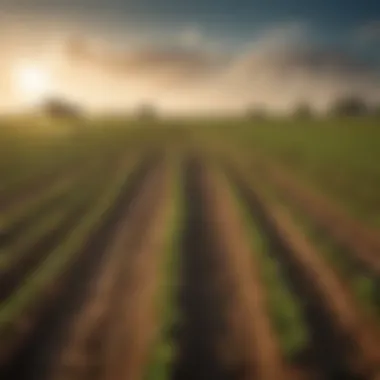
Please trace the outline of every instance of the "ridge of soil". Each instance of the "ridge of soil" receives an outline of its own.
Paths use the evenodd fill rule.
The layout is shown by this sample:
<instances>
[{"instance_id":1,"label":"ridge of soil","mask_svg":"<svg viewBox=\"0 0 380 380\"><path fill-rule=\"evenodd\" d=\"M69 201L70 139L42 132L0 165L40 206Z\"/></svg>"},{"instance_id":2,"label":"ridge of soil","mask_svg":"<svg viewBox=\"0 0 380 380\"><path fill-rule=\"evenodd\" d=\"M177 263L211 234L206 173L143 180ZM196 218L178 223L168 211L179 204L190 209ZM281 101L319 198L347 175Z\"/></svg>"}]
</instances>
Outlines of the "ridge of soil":
<instances>
[{"instance_id":1,"label":"ridge of soil","mask_svg":"<svg viewBox=\"0 0 380 380\"><path fill-rule=\"evenodd\" d=\"M104 222L88 241L84 251L78 254L78 258L67 272L62 274L61 278L57 280L54 289L49 289L37 315L33 316L33 320L27 330L9 349L9 360L0 366L0 378L7 380L41 380L47 378L49 366L59 344L67 330L67 323L70 316L74 315L86 296L88 290L87 285L96 275L105 253L105 248L114 235L116 228L124 214L128 213L142 183L146 177L151 171L160 155L156 151L142 161L124 184L116 201L104 218Z\"/></svg>"},{"instance_id":2,"label":"ridge of soil","mask_svg":"<svg viewBox=\"0 0 380 380\"><path fill-rule=\"evenodd\" d=\"M259 217L264 230L269 236L273 246L273 250L277 253L276 257L284 268L294 289L303 300L303 309L312 335L314 364L324 379L371 379L379 370L379 343L376 330L371 330L372 325L367 325L366 319L362 318L359 309L345 286L318 256L316 251L298 231L287 216L279 210L269 206L256 187L254 190L242 176L236 173L228 172L238 185L241 193L253 213Z\"/></svg>"},{"instance_id":3,"label":"ridge of soil","mask_svg":"<svg viewBox=\"0 0 380 380\"><path fill-rule=\"evenodd\" d=\"M66 338L51 372L51 379L83 380L88 379L140 379L155 330L154 305L153 299L157 283L157 265L164 241L165 231L166 206L169 198L166 173L161 165L144 183L128 214L119 225L112 242L108 247L104 263L86 299L73 319Z\"/></svg>"}]
</instances>

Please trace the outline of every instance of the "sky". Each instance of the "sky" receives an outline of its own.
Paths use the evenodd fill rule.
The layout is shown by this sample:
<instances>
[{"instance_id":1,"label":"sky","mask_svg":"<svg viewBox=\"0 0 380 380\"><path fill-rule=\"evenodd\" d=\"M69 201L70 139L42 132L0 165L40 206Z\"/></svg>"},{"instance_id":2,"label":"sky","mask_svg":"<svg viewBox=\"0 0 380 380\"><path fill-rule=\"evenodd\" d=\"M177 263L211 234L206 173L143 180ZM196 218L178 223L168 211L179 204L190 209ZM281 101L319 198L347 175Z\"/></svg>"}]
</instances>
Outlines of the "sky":
<instances>
[{"instance_id":1,"label":"sky","mask_svg":"<svg viewBox=\"0 0 380 380\"><path fill-rule=\"evenodd\" d=\"M25 107L44 96L58 95L73 99L92 109L121 109L135 106L141 101L153 101L166 110L239 110L250 104L286 111L301 101L307 101L317 109L324 109L337 97L346 94L358 94L374 102L380 101L380 2L376 0L354 1L350 0L318 1L294 0L107 0L0 0L0 16L2 53L0 81L0 109Z\"/></svg>"}]
</instances>

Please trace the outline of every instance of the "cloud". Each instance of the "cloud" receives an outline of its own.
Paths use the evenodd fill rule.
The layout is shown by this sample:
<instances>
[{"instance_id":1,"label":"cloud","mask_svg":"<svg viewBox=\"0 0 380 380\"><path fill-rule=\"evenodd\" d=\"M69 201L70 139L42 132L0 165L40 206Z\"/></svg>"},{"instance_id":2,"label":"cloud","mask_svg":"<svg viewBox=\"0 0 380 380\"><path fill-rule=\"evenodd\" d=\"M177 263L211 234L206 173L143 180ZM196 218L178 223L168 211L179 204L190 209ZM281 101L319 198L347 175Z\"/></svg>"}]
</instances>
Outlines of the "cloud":
<instances>
[{"instance_id":1,"label":"cloud","mask_svg":"<svg viewBox=\"0 0 380 380\"><path fill-rule=\"evenodd\" d=\"M57 79L57 86L62 94L82 102L87 106L95 108L130 108L149 98L167 111L193 111L198 110L233 111L241 110L250 105L259 105L277 111L289 111L300 102L308 101L314 109L323 110L341 95L357 95L374 102L380 102L380 83L379 72L359 59L342 51L330 50L315 44L312 38L313 33L301 22L282 25L275 25L263 31L249 44L237 51L209 49L197 26L185 27L174 44L135 44L122 47L80 36L73 36L64 40L59 54L56 58L55 75Z\"/></svg>"},{"instance_id":2,"label":"cloud","mask_svg":"<svg viewBox=\"0 0 380 380\"><path fill-rule=\"evenodd\" d=\"M263 29L252 43L251 42L252 49L262 52L279 51L293 49L298 47L307 45L312 37L312 32L306 24L302 22L289 22L287 23L270 25Z\"/></svg>"},{"instance_id":3,"label":"cloud","mask_svg":"<svg viewBox=\"0 0 380 380\"><path fill-rule=\"evenodd\" d=\"M80 39L72 39L66 43L64 51L65 56L74 66L79 65L96 68L105 74L117 76L126 80L139 80L143 83L147 83L154 87L166 85L167 86L177 86L189 84L203 80L212 75L213 70L215 70L219 64L217 57L212 56L199 49L175 46L171 47L159 47L151 46L122 51L114 51L106 48L94 48L91 44Z\"/></svg>"},{"instance_id":4,"label":"cloud","mask_svg":"<svg viewBox=\"0 0 380 380\"><path fill-rule=\"evenodd\" d=\"M355 33L355 39L358 43L366 45L376 43L380 43L380 20L374 20L360 27Z\"/></svg>"},{"instance_id":5,"label":"cloud","mask_svg":"<svg viewBox=\"0 0 380 380\"><path fill-rule=\"evenodd\" d=\"M359 95L371 101L380 101L380 80L377 71L346 53L333 51L310 44L305 28L299 23L284 27L279 27L266 31L243 51L234 54L210 53L200 45L196 47L166 47L148 46L126 50L114 51L107 48L92 47L91 43L78 40L69 42L66 46L66 56L74 65L95 69L104 76L110 78L119 78L119 84L124 83L130 88L136 89L136 101L142 96L157 100L161 104L171 107L236 110L251 104L256 104L279 110L289 110L301 101L309 101L314 108L322 110L326 108L339 96L347 94Z\"/></svg>"},{"instance_id":6,"label":"cloud","mask_svg":"<svg viewBox=\"0 0 380 380\"><path fill-rule=\"evenodd\" d=\"M199 46L202 42L203 36L201 30L198 26L192 25L194 26L189 26L185 28L180 32L179 37L179 42L181 46L192 48Z\"/></svg>"}]
</instances>

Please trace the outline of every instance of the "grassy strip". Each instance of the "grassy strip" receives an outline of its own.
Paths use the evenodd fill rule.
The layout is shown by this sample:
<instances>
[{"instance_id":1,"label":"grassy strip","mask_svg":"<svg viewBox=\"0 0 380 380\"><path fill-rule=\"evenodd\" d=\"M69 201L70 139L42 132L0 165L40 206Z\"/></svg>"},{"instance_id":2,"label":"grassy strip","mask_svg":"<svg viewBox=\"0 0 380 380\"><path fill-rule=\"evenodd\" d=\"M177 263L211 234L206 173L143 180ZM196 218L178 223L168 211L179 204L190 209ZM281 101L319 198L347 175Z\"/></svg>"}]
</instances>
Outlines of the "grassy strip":
<instances>
[{"instance_id":1,"label":"grassy strip","mask_svg":"<svg viewBox=\"0 0 380 380\"><path fill-rule=\"evenodd\" d=\"M89 164L79 173L75 177L54 183L44 191L41 192L31 199L25 202L20 203L3 214L0 220L0 233L4 235L4 240L3 244L10 244L13 236L25 231L34 223L38 221L55 210L57 206L63 203L67 204L71 202L79 202L90 193L99 188L104 186L109 177L110 167L112 163L107 161L96 161Z\"/></svg>"},{"instance_id":2,"label":"grassy strip","mask_svg":"<svg viewBox=\"0 0 380 380\"><path fill-rule=\"evenodd\" d=\"M41 120L23 120L10 120L4 123L1 119L0 128L0 196L18 185L28 185L22 178L31 178L52 171L59 172L70 166L95 160L99 157L105 157L109 152L124 151L128 146L128 134L124 125L118 130L107 125L98 126L93 121L90 126L85 120L78 123L69 122L69 124L49 121L48 126Z\"/></svg>"},{"instance_id":3,"label":"grassy strip","mask_svg":"<svg viewBox=\"0 0 380 380\"><path fill-rule=\"evenodd\" d=\"M14 262L19 260L27 250L31 248L47 234L59 226L66 218L71 211L71 207L65 204L64 206L54 210L46 215L36 223L35 223L10 246L0 249L0 277L3 271L7 271L12 266Z\"/></svg>"},{"instance_id":4,"label":"grassy strip","mask_svg":"<svg viewBox=\"0 0 380 380\"><path fill-rule=\"evenodd\" d=\"M273 123L263 121L240 128L238 124L229 131L230 141L234 140L239 147L259 151L275 160L279 161L307 182L333 199L359 218L376 227L380 226L379 209L379 189L380 179L379 152L380 131L378 127L378 120L371 118L346 119L323 119L311 121L280 121Z\"/></svg>"},{"instance_id":5,"label":"grassy strip","mask_svg":"<svg viewBox=\"0 0 380 380\"><path fill-rule=\"evenodd\" d=\"M29 215L31 215L39 210L45 204L51 201L57 200L71 189L74 185L74 181L70 178L53 184L52 187L48 188L47 191L37 194L37 196L25 202L18 203L15 207L11 209L7 212L2 214L1 219L2 217L1 229L5 232L9 230L20 220L27 219Z\"/></svg>"},{"instance_id":6,"label":"grassy strip","mask_svg":"<svg viewBox=\"0 0 380 380\"><path fill-rule=\"evenodd\" d=\"M59 276L65 272L77 253L83 249L90 235L95 232L102 222L104 217L120 193L122 186L126 179L126 168L122 166L118 171L114 179L105 192L91 210L79 220L77 226L57 248L53 251L42 265L26 279L23 286L19 288L15 294L0 305L0 337L4 334L9 334L17 328L18 317L22 315L38 300L39 296L45 289L49 288ZM127 167L132 167L130 162ZM131 174L132 170L127 173Z\"/></svg>"},{"instance_id":7,"label":"grassy strip","mask_svg":"<svg viewBox=\"0 0 380 380\"><path fill-rule=\"evenodd\" d=\"M1 184L0 191L0 198L6 197L13 193L18 191L28 186L30 182L41 178L41 179L50 174L57 171L62 169L58 164L57 167L41 167L39 166L35 167L31 167L28 172L24 173L19 173L19 176L13 178L7 182L5 178L2 178L3 183Z\"/></svg>"},{"instance_id":8,"label":"grassy strip","mask_svg":"<svg viewBox=\"0 0 380 380\"><path fill-rule=\"evenodd\" d=\"M380 307L378 299L378 279L370 276L357 267L350 257L350 253L336 242L326 233L317 228L311 217L297 207L292 205L281 197L281 192L273 187L264 177L260 175L258 181L263 192L267 194L268 200L279 205L285 210L322 256L329 263L336 269L338 274L344 279L358 301L367 312L373 315L377 318L380 318ZM247 176L253 175L247 171Z\"/></svg>"},{"instance_id":9,"label":"grassy strip","mask_svg":"<svg viewBox=\"0 0 380 380\"><path fill-rule=\"evenodd\" d=\"M14 172L12 177L8 180L3 174L5 173L0 173L1 182L0 187L0 201L5 197L18 192L22 191L34 182L43 181L46 177L54 174L55 173L64 173L79 165L83 165L86 161L89 162L97 157L90 157L86 160L74 155L70 155L68 151L64 152L58 151L64 147L60 147L57 149L52 149L49 156L46 153L46 157L41 157L39 162L33 162L33 160L24 162L26 159L24 155L20 151L18 159L22 159L21 167L16 166L16 164L11 162L8 163L9 169Z\"/></svg>"},{"instance_id":10,"label":"grassy strip","mask_svg":"<svg viewBox=\"0 0 380 380\"><path fill-rule=\"evenodd\" d=\"M174 196L170 206L171 210L170 223L167 230L167 239L162 271L164 274L164 279L159 296L157 309L161 311L160 321L161 321L159 334L151 355L151 357L145 377L146 380L165 380L170 378L170 374L175 353L175 348L172 339L172 330L179 318L178 310L176 308L176 297L178 265L178 255L180 248L180 241L182 228L183 212L183 195L178 173L173 180Z\"/></svg>"},{"instance_id":11,"label":"grassy strip","mask_svg":"<svg viewBox=\"0 0 380 380\"><path fill-rule=\"evenodd\" d=\"M366 223L376 228L380 226L379 198L380 174L380 166L376 164L379 160L380 134L378 126L379 119L369 118L353 118L352 120L344 119L339 120L317 119L311 122L305 121L277 120L235 121L224 127L221 122L220 128L206 128L198 133L203 135L206 143L211 145L218 141L226 146L248 153L259 153L259 155L281 163L285 167L293 172L299 179L308 184L347 210L351 214Z\"/></svg>"},{"instance_id":12,"label":"grassy strip","mask_svg":"<svg viewBox=\"0 0 380 380\"><path fill-rule=\"evenodd\" d=\"M1 153L0 176L1 180L0 191L1 195L14 191L19 187L27 184L27 181L52 172L61 170L68 166L72 160L72 156L67 153L70 149L68 149L66 141L60 143L49 140L38 139L32 137L30 142L23 142L21 138L12 139L8 141L2 146ZM3 149L7 150L12 153L4 156Z\"/></svg>"},{"instance_id":13,"label":"grassy strip","mask_svg":"<svg viewBox=\"0 0 380 380\"><path fill-rule=\"evenodd\" d=\"M378 304L377 283L378 279L369 275L355 265L355 264L350 258L350 254L336 242L326 233L317 228L312 219L302 211L286 202L271 188L267 184L267 193L272 201L278 203L290 216L298 227L308 238L321 254L325 260L333 266L341 277L345 280L355 297L366 311L380 318L380 305Z\"/></svg>"},{"instance_id":14,"label":"grassy strip","mask_svg":"<svg viewBox=\"0 0 380 380\"><path fill-rule=\"evenodd\" d=\"M225 179L234 194L235 200L245 226L246 232L250 239L253 248L254 260L259 266L263 283L266 289L266 297L269 316L272 320L273 326L278 335L279 341L284 357L290 361L295 360L298 355L307 348L310 339L308 329L303 316L302 307L300 301L290 288L285 277L280 264L276 259L271 247L268 237L261 227L259 221L254 218L241 198L239 190L226 177Z\"/></svg>"},{"instance_id":15,"label":"grassy strip","mask_svg":"<svg viewBox=\"0 0 380 380\"><path fill-rule=\"evenodd\" d=\"M89 206L104 189L106 183L102 177L100 180L98 171L91 171L86 178L75 184L75 189L69 192L62 201L48 209L44 214L33 219L32 223L25 228L15 240L0 250L0 276L21 259L23 255L27 254L30 249L42 239L51 231L59 227L75 209L83 206L85 208Z\"/></svg>"}]
</instances>

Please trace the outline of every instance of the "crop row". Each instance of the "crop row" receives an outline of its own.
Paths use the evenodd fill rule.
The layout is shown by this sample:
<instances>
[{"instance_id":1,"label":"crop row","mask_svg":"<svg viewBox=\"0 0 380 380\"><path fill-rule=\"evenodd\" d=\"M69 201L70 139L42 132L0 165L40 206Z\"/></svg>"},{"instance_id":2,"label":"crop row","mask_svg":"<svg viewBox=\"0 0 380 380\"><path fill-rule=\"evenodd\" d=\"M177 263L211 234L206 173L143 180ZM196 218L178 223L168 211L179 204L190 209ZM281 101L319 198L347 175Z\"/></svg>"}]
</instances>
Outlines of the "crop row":
<instances>
[{"instance_id":1,"label":"crop row","mask_svg":"<svg viewBox=\"0 0 380 380\"><path fill-rule=\"evenodd\" d=\"M233 155L223 157L196 153L180 157L172 151L167 155L154 156L137 165L138 159L123 160L104 188L94 185L97 176L82 179L83 192L40 218L41 227L27 230L34 239L53 220L63 219L81 203L82 208L69 234L59 232L60 242L25 278L22 285L11 292L0 308L1 359L19 366L27 361L16 356L11 361L9 353L24 345L51 352L45 359L50 378L59 380L92 379L196 379L315 379L356 378L362 380L373 380L380 374L379 327L375 311L362 307L353 289L309 230L321 224L323 213L285 196L285 185L269 174L275 171L262 171ZM67 293L64 317L51 317L50 331L60 331L59 338L31 341L26 332L37 328L42 314L54 313L44 308L50 299L59 299L58 288L70 288L64 275L84 253L95 237L100 261L80 288ZM337 234L326 221L324 233L340 245L346 233ZM111 224L106 215L116 208L118 217ZM125 184L127 173L141 173ZM342 219L341 229L349 228L346 216ZM91 265L88 258L78 274ZM126 198L122 208L119 198L123 193ZM357 254L356 246L350 245L352 255ZM297 200L306 194L300 189ZM69 298L77 298L74 307Z\"/></svg>"}]
</instances>

